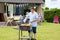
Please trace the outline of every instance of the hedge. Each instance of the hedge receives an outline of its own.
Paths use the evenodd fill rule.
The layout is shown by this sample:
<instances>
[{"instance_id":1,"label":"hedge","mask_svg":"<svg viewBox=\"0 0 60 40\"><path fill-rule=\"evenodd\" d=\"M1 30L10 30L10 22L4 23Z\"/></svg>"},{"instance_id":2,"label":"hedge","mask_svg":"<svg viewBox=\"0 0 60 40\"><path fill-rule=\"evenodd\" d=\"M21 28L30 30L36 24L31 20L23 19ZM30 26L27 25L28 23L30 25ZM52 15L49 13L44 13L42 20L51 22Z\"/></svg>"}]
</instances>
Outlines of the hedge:
<instances>
[{"instance_id":1,"label":"hedge","mask_svg":"<svg viewBox=\"0 0 60 40\"><path fill-rule=\"evenodd\" d=\"M59 23L60 21L60 9L54 8L55 9L44 10L44 17L47 22L53 22L53 18L56 14L59 18Z\"/></svg>"}]
</instances>

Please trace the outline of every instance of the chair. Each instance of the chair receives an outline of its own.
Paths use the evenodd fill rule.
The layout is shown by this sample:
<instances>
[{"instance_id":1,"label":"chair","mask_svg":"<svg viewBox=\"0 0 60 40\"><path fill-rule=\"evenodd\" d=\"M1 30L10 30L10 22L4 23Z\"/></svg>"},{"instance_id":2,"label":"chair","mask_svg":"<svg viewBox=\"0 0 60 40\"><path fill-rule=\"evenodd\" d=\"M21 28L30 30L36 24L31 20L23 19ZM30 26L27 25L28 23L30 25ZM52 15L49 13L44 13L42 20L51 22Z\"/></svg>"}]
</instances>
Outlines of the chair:
<instances>
[{"instance_id":1,"label":"chair","mask_svg":"<svg viewBox=\"0 0 60 40\"><path fill-rule=\"evenodd\" d=\"M54 15L54 20L53 21L54 23L58 23L59 21L57 14L55 17Z\"/></svg>"},{"instance_id":2,"label":"chair","mask_svg":"<svg viewBox=\"0 0 60 40\"><path fill-rule=\"evenodd\" d=\"M8 24L8 26L12 26L12 24L13 18L9 17L8 18L6 14L5 17L6 23L6 27Z\"/></svg>"}]
</instances>

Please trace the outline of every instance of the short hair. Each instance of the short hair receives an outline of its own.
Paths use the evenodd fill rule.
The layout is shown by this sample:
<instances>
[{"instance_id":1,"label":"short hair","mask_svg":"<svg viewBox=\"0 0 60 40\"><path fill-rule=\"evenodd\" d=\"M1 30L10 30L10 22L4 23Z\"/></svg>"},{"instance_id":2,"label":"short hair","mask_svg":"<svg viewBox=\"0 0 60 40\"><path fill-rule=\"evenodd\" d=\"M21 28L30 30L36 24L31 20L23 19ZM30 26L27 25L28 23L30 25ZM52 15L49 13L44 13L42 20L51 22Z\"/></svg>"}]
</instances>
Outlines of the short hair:
<instances>
[{"instance_id":1,"label":"short hair","mask_svg":"<svg viewBox=\"0 0 60 40\"><path fill-rule=\"evenodd\" d=\"M31 11L31 9L35 10L32 6L30 9Z\"/></svg>"}]
</instances>

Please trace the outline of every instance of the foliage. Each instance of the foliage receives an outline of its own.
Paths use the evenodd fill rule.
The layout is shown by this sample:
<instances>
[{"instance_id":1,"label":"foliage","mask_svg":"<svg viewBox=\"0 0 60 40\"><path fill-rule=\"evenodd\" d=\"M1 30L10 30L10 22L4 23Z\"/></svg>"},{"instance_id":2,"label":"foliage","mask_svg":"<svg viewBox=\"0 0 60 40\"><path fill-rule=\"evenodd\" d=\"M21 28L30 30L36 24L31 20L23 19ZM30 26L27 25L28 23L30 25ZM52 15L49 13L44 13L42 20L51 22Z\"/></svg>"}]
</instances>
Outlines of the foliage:
<instances>
[{"instance_id":1,"label":"foliage","mask_svg":"<svg viewBox=\"0 0 60 40\"><path fill-rule=\"evenodd\" d=\"M49 8L47 7L45 7L45 10L49 10Z\"/></svg>"},{"instance_id":2,"label":"foliage","mask_svg":"<svg viewBox=\"0 0 60 40\"><path fill-rule=\"evenodd\" d=\"M53 22L53 19L56 14L59 18L59 23L60 21L60 9L54 8L52 9L48 9L50 10L45 9L44 12L45 13L44 16L46 21L49 22Z\"/></svg>"},{"instance_id":3,"label":"foliage","mask_svg":"<svg viewBox=\"0 0 60 40\"><path fill-rule=\"evenodd\" d=\"M46 1L44 0L43 0L44 2Z\"/></svg>"}]
</instances>

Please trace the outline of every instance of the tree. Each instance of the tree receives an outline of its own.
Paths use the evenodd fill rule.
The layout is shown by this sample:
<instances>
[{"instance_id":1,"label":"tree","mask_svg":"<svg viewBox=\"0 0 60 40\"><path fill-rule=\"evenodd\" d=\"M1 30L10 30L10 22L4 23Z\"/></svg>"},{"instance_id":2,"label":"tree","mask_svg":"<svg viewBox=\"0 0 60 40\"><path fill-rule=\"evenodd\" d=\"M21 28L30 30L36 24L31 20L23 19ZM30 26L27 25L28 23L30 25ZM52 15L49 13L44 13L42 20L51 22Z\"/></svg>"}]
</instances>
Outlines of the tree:
<instances>
[{"instance_id":1,"label":"tree","mask_svg":"<svg viewBox=\"0 0 60 40\"><path fill-rule=\"evenodd\" d=\"M43 0L44 2L46 1L44 0Z\"/></svg>"}]
</instances>

